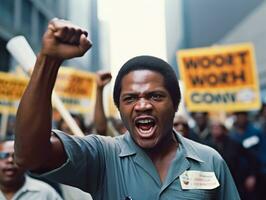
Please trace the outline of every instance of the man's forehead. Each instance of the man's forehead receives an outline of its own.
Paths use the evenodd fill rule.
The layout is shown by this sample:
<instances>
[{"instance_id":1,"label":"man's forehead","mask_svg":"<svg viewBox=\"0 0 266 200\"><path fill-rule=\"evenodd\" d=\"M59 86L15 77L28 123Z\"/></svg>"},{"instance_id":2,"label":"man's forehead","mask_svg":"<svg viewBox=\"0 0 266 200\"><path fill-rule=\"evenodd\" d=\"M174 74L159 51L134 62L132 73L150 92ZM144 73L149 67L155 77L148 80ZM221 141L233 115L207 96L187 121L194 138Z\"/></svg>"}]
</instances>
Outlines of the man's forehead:
<instances>
[{"instance_id":1,"label":"man's forehead","mask_svg":"<svg viewBox=\"0 0 266 200\"><path fill-rule=\"evenodd\" d=\"M137 69L132 69L126 74L125 75L132 73L138 73L149 72L158 74L162 76L162 74L158 71L153 69L145 68L135 68Z\"/></svg>"},{"instance_id":2,"label":"man's forehead","mask_svg":"<svg viewBox=\"0 0 266 200\"><path fill-rule=\"evenodd\" d=\"M135 82L141 82L148 77L151 78L151 77L162 78L163 82L164 80L164 76L160 73L156 71L148 69L139 69L131 71L123 76L122 81L122 82L126 79L131 79Z\"/></svg>"},{"instance_id":3,"label":"man's forehead","mask_svg":"<svg viewBox=\"0 0 266 200\"><path fill-rule=\"evenodd\" d=\"M150 92L157 91L166 90L163 77L162 77L160 73L155 72L153 71L147 70L145 71L146 72L142 71L144 73L139 73L140 71L135 71L130 74L129 74L123 78L121 88L121 93L128 92L133 92L133 91L142 93L143 92Z\"/></svg>"}]
</instances>

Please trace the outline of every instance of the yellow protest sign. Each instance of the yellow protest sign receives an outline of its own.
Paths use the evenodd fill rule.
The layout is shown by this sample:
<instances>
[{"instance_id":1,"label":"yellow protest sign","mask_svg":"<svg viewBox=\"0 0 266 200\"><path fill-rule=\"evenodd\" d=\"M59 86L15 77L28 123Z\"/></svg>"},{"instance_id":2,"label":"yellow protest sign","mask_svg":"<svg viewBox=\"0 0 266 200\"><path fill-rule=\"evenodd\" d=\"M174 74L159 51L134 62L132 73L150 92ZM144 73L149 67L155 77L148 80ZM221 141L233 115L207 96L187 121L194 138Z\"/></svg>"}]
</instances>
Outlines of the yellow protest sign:
<instances>
[{"instance_id":1,"label":"yellow protest sign","mask_svg":"<svg viewBox=\"0 0 266 200\"><path fill-rule=\"evenodd\" d=\"M72 68L66 67L60 67L59 71L55 86L55 90L62 100L65 106L70 112L79 113L87 113L92 112L93 107L95 99L96 85L96 79L94 74Z\"/></svg>"},{"instance_id":2,"label":"yellow protest sign","mask_svg":"<svg viewBox=\"0 0 266 200\"><path fill-rule=\"evenodd\" d=\"M113 96L111 94L108 99L108 110L107 115L110 116L117 118L118 116L118 118L120 117L119 112L113 100Z\"/></svg>"},{"instance_id":3,"label":"yellow protest sign","mask_svg":"<svg viewBox=\"0 0 266 200\"><path fill-rule=\"evenodd\" d=\"M77 113L89 113L93 111L95 99L96 83L95 74L67 67L61 67L59 71L55 86L55 89L57 93L62 100L65 106L70 112ZM4 72L0 72L0 112L8 112L12 114L16 114L17 108L20 101L22 95L28 83L28 78L22 75L16 75Z\"/></svg>"},{"instance_id":4,"label":"yellow protest sign","mask_svg":"<svg viewBox=\"0 0 266 200\"><path fill-rule=\"evenodd\" d=\"M8 112L12 114L15 114L21 97L27 85L28 81L29 80L25 77L7 73L3 72L0 72L0 112Z\"/></svg>"},{"instance_id":5,"label":"yellow protest sign","mask_svg":"<svg viewBox=\"0 0 266 200\"><path fill-rule=\"evenodd\" d=\"M260 95L255 61L254 56L254 52L252 44L246 43L245 44L229 45L185 50L181 50L177 52L179 71L185 87L184 95L186 106L189 111L244 111L258 109L260 108Z\"/></svg>"}]
</instances>

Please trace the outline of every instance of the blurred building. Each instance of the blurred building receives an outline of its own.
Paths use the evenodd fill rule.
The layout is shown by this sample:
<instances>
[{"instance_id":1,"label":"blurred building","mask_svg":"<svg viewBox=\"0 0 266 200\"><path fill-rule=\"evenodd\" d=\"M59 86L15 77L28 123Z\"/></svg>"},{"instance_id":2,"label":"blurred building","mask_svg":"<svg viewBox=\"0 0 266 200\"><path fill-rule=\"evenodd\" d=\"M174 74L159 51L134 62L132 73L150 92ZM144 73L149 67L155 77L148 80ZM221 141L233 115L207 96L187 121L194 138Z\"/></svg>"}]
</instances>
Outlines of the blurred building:
<instances>
[{"instance_id":1,"label":"blurred building","mask_svg":"<svg viewBox=\"0 0 266 200\"><path fill-rule=\"evenodd\" d=\"M41 38L47 27L47 23L54 17L70 20L75 23L88 30L89 32L89 37L93 43L93 47L84 57L73 59L67 61L62 65L70 66L84 70L93 71L97 71L101 65L100 59L102 54L100 51L99 36L100 25L97 15L97 0L22 0L1 0L0 5L0 53L1 57L0 62L0 71L8 71L13 69L17 64L6 49L6 44L8 40L17 35L21 35L25 36L36 54L39 51L41 43Z\"/></svg>"},{"instance_id":2,"label":"blurred building","mask_svg":"<svg viewBox=\"0 0 266 200\"><path fill-rule=\"evenodd\" d=\"M34 51L37 52L40 47L41 42L41 38L47 26L47 22L54 17L66 18L68 14L68 0L1 0L0 7L0 53L1 57L0 62L0 71L9 71L12 65L17 65L6 50L6 44L9 39L17 35L24 35L29 42Z\"/></svg>"},{"instance_id":3,"label":"blurred building","mask_svg":"<svg viewBox=\"0 0 266 200\"><path fill-rule=\"evenodd\" d=\"M182 0L178 1L174 0L165 1L166 7L166 23L167 45L167 58L171 65L178 69L176 61L176 52L178 49L202 47L213 45L223 38L248 16L250 13L255 12L256 8L259 7L263 0L251 0L253 1L245 0L225 0L221 1L205 0L195 1L197 0Z\"/></svg>"},{"instance_id":4,"label":"blurred building","mask_svg":"<svg viewBox=\"0 0 266 200\"><path fill-rule=\"evenodd\" d=\"M229 43L235 43L250 42L254 45L255 49L256 60L258 76L260 81L261 95L263 102L266 102L266 58L265 54L266 46L266 30L265 23L264 19L266 18L266 2L265 2L251 12L247 17L243 18L241 22L227 33L219 42L224 44Z\"/></svg>"},{"instance_id":5,"label":"blurred building","mask_svg":"<svg viewBox=\"0 0 266 200\"><path fill-rule=\"evenodd\" d=\"M72 59L67 61L66 65L74 67L83 70L95 72L100 68L102 68L103 49L101 49L101 42L104 40L100 39L102 26L98 18L98 0L69 0L69 6L68 15L67 19L80 26L88 30L88 38L92 41L93 45L91 49L82 57Z\"/></svg>"},{"instance_id":6,"label":"blurred building","mask_svg":"<svg viewBox=\"0 0 266 200\"><path fill-rule=\"evenodd\" d=\"M240 23L261 4L263 0L224 0L222 1L204 0L197 1L193 0L183 0L184 15L184 26L186 33L185 43L188 48L208 46L220 40Z\"/></svg>"}]
</instances>

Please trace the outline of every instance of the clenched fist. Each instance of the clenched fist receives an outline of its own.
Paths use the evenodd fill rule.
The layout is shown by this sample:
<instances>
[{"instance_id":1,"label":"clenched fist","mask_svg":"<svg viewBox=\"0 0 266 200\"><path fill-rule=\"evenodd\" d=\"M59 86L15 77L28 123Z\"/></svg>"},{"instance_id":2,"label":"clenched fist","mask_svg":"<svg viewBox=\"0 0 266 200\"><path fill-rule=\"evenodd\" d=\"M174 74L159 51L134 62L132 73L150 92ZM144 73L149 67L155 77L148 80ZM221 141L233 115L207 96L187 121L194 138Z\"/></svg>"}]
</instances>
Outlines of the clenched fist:
<instances>
[{"instance_id":1,"label":"clenched fist","mask_svg":"<svg viewBox=\"0 0 266 200\"><path fill-rule=\"evenodd\" d=\"M41 53L49 56L64 60L65 59L70 59L70 58L83 56L86 52L92 45L90 41L86 38L88 34L87 31L75 25L68 21L64 20L57 19L55 18L49 22L47 31L45 33L42 40L42 46Z\"/></svg>"},{"instance_id":2,"label":"clenched fist","mask_svg":"<svg viewBox=\"0 0 266 200\"><path fill-rule=\"evenodd\" d=\"M96 83L97 81L97 87L98 89L102 89L111 81L112 77L111 73L109 72L98 71L96 74L97 74Z\"/></svg>"}]
</instances>

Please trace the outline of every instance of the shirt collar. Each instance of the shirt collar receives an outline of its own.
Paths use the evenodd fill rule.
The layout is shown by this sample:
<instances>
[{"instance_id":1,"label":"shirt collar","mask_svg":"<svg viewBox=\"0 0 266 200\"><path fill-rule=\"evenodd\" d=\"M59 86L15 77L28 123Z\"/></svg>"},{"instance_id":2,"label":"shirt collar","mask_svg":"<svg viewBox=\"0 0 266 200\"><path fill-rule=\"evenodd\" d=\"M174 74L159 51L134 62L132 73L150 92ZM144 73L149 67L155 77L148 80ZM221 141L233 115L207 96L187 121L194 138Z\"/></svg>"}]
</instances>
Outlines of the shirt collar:
<instances>
[{"instance_id":1,"label":"shirt collar","mask_svg":"<svg viewBox=\"0 0 266 200\"><path fill-rule=\"evenodd\" d=\"M136 145L129 133L128 130L122 137L118 137L120 138L119 143L120 143L121 151L119 155L121 157L123 157L133 155L137 153Z\"/></svg>"},{"instance_id":2,"label":"shirt collar","mask_svg":"<svg viewBox=\"0 0 266 200\"><path fill-rule=\"evenodd\" d=\"M40 188L34 184L34 182L32 178L31 178L27 175L25 175L25 182L23 186L21 186L23 187L19 189L19 192L32 191L40 191Z\"/></svg>"},{"instance_id":3,"label":"shirt collar","mask_svg":"<svg viewBox=\"0 0 266 200\"><path fill-rule=\"evenodd\" d=\"M121 147L121 151L119 155L120 157L124 157L134 155L138 152L141 151L141 148L137 146L130 135L131 134L127 131L123 136L119 137L120 140L119 141ZM179 142L179 143L182 147L184 149L184 153L185 157L195 160L199 162L204 162L200 157L197 150L195 149L193 145L194 141L189 140L185 138L178 133L174 130L173 131L174 133L176 138Z\"/></svg>"},{"instance_id":4,"label":"shirt collar","mask_svg":"<svg viewBox=\"0 0 266 200\"><path fill-rule=\"evenodd\" d=\"M184 154L186 158L189 158L199 162L204 162L200 157L200 156L197 149L195 149L194 144L197 145L199 145L194 141L190 140L184 137L179 133L174 130L173 129L174 135L175 133L176 138L179 142L179 143L182 147L184 150Z\"/></svg>"}]
</instances>

